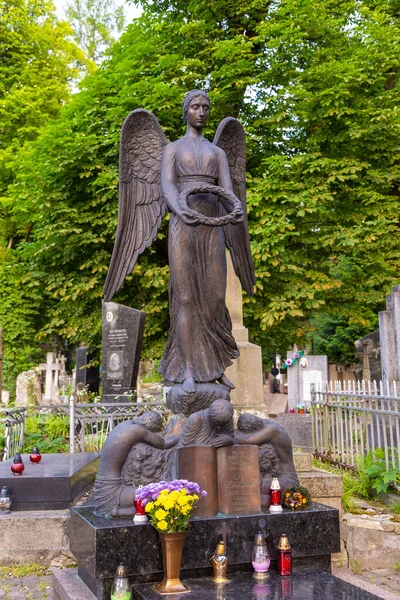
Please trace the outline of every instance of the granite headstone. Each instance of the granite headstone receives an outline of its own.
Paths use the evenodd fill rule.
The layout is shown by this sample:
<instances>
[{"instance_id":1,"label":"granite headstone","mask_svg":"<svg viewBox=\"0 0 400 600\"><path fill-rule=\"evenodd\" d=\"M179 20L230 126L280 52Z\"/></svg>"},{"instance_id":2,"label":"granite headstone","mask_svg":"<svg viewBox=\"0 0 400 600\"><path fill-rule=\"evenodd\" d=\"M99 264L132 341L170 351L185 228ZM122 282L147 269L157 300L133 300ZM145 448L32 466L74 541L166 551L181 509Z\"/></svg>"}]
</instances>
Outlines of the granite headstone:
<instances>
[{"instance_id":1,"label":"granite headstone","mask_svg":"<svg viewBox=\"0 0 400 600\"><path fill-rule=\"evenodd\" d=\"M145 313L141 311L112 302L103 302L102 339L102 351L103 361L102 376L103 402L110 401L136 389L145 319Z\"/></svg>"},{"instance_id":2,"label":"granite headstone","mask_svg":"<svg viewBox=\"0 0 400 600\"><path fill-rule=\"evenodd\" d=\"M89 352L88 346L82 346L76 349L76 386L82 385L88 388L89 392L98 393L99 391L99 368L96 366L87 366L94 358L93 354Z\"/></svg>"}]
</instances>

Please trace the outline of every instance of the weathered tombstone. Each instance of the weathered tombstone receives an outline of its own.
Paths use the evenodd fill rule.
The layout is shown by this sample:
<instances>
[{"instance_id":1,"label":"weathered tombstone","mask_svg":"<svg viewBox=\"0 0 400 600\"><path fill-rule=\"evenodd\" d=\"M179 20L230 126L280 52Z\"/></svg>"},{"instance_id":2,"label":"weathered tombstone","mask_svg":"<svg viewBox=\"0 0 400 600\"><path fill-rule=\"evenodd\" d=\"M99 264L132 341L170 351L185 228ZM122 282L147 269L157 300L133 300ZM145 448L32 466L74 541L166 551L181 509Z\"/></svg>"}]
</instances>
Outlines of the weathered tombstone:
<instances>
[{"instance_id":1,"label":"weathered tombstone","mask_svg":"<svg viewBox=\"0 0 400 600\"><path fill-rule=\"evenodd\" d=\"M319 384L328 380L328 361L326 355L306 355L302 360L298 360L295 364L287 367L288 387L288 405L289 409L295 409L297 405L302 404L306 407L310 407L311 397L311 383ZM292 351L287 353L287 359L292 358L296 352Z\"/></svg>"},{"instance_id":2,"label":"weathered tombstone","mask_svg":"<svg viewBox=\"0 0 400 600\"><path fill-rule=\"evenodd\" d=\"M103 302L102 337L102 376L103 402L111 401L117 397L136 390L145 318L145 313L141 311L112 302Z\"/></svg>"},{"instance_id":3,"label":"weathered tombstone","mask_svg":"<svg viewBox=\"0 0 400 600\"><path fill-rule=\"evenodd\" d=\"M46 363L41 363L38 368L40 370L45 372L45 377L44 398L45 402L59 402L58 387L58 372L60 369L60 365L57 358L53 352L48 352L46 355Z\"/></svg>"},{"instance_id":4,"label":"weathered tombstone","mask_svg":"<svg viewBox=\"0 0 400 600\"><path fill-rule=\"evenodd\" d=\"M32 369L18 375L16 383L16 406L24 406L40 404L42 399L41 384L40 375L36 369Z\"/></svg>"},{"instance_id":5,"label":"weathered tombstone","mask_svg":"<svg viewBox=\"0 0 400 600\"><path fill-rule=\"evenodd\" d=\"M355 356L361 360L362 366L356 369L356 373L361 381L368 381L373 380L380 381L382 377L381 371L380 348L379 330L377 330L360 339L355 342L356 352Z\"/></svg>"},{"instance_id":6,"label":"weathered tombstone","mask_svg":"<svg viewBox=\"0 0 400 600\"><path fill-rule=\"evenodd\" d=\"M392 289L392 293L386 297L386 310L379 312L380 352L381 350L382 378L383 381L400 381L400 284Z\"/></svg>"},{"instance_id":7,"label":"weathered tombstone","mask_svg":"<svg viewBox=\"0 0 400 600\"><path fill-rule=\"evenodd\" d=\"M99 389L99 366L87 366L94 357L89 351L88 346L82 346L76 349L76 387L83 387L87 388L89 392L98 393Z\"/></svg>"},{"instance_id":8,"label":"weathered tombstone","mask_svg":"<svg viewBox=\"0 0 400 600\"><path fill-rule=\"evenodd\" d=\"M1 401L3 404L8 405L10 401L10 392L3 389L2 388L1 395Z\"/></svg>"}]
</instances>

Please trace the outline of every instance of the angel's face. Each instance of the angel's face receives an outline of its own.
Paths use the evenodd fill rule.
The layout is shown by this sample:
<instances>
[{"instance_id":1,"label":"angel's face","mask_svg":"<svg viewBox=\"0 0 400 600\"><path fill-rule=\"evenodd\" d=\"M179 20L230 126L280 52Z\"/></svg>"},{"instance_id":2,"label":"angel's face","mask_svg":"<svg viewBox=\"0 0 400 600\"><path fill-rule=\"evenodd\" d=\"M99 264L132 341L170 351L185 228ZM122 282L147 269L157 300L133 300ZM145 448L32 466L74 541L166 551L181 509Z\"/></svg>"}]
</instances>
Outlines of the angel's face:
<instances>
[{"instance_id":1,"label":"angel's face","mask_svg":"<svg viewBox=\"0 0 400 600\"><path fill-rule=\"evenodd\" d=\"M199 96L192 99L187 110L187 123L192 127L198 129L202 129L205 125L207 120L210 113L210 106L209 101L204 96Z\"/></svg>"}]
</instances>

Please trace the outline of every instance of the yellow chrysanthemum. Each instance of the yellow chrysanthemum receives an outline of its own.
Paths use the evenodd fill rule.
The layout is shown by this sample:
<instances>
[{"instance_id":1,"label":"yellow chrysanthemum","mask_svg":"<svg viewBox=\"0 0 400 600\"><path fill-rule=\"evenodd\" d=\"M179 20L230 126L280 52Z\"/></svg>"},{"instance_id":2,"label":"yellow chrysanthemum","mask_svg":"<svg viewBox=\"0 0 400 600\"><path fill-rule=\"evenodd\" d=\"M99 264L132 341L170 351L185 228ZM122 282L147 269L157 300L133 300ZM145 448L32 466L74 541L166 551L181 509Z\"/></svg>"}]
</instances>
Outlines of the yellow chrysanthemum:
<instances>
[{"instance_id":1,"label":"yellow chrysanthemum","mask_svg":"<svg viewBox=\"0 0 400 600\"><path fill-rule=\"evenodd\" d=\"M168 497L163 500L162 505L165 510L169 510L173 508L175 503L174 500L169 497Z\"/></svg>"},{"instance_id":2,"label":"yellow chrysanthemum","mask_svg":"<svg viewBox=\"0 0 400 600\"><path fill-rule=\"evenodd\" d=\"M181 494L183 495L187 495L187 491L186 488L184 488L181 490Z\"/></svg>"},{"instance_id":3,"label":"yellow chrysanthemum","mask_svg":"<svg viewBox=\"0 0 400 600\"><path fill-rule=\"evenodd\" d=\"M181 513L184 515L188 514L192 508L188 505L181 507Z\"/></svg>"},{"instance_id":4,"label":"yellow chrysanthemum","mask_svg":"<svg viewBox=\"0 0 400 600\"><path fill-rule=\"evenodd\" d=\"M154 502L148 502L145 507L145 512L149 512L153 509L154 505Z\"/></svg>"},{"instance_id":5,"label":"yellow chrysanthemum","mask_svg":"<svg viewBox=\"0 0 400 600\"><path fill-rule=\"evenodd\" d=\"M158 507L162 505L162 499L158 498L155 502L154 504Z\"/></svg>"},{"instance_id":6,"label":"yellow chrysanthemum","mask_svg":"<svg viewBox=\"0 0 400 600\"><path fill-rule=\"evenodd\" d=\"M195 495L194 493L193 498L196 502L199 498L200 497L196 494Z\"/></svg>"},{"instance_id":7,"label":"yellow chrysanthemum","mask_svg":"<svg viewBox=\"0 0 400 600\"><path fill-rule=\"evenodd\" d=\"M168 525L166 521L164 520L162 520L157 523L158 530L159 528L161 531L165 531L167 529Z\"/></svg>"},{"instance_id":8,"label":"yellow chrysanthemum","mask_svg":"<svg viewBox=\"0 0 400 600\"><path fill-rule=\"evenodd\" d=\"M176 500L178 505L184 507L182 506L187 506L188 504L187 496L182 496Z\"/></svg>"},{"instance_id":9,"label":"yellow chrysanthemum","mask_svg":"<svg viewBox=\"0 0 400 600\"><path fill-rule=\"evenodd\" d=\"M168 514L169 513L161 508L159 508L155 513L155 518L156 516L157 520L164 520L167 516Z\"/></svg>"}]
</instances>

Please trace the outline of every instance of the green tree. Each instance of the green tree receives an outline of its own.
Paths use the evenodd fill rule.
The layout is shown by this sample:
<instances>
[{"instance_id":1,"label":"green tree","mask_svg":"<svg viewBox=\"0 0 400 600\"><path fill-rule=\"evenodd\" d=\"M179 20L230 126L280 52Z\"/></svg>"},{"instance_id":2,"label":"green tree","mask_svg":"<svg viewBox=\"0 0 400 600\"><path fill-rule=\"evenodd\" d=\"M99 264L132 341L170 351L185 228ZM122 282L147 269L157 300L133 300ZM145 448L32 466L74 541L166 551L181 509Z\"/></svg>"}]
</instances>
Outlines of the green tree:
<instances>
[{"instance_id":1,"label":"green tree","mask_svg":"<svg viewBox=\"0 0 400 600\"><path fill-rule=\"evenodd\" d=\"M83 60L83 52L69 39L72 31L67 23L58 21L54 13L54 6L50 0L0 0L0 245L7 243L12 246L15 229L10 218L12 200L6 190L13 180L13 163L20 148L25 142L34 140L43 126L51 119L56 118L69 95L71 82L76 77L78 62ZM29 231L29 223L26 229L21 235L27 235Z\"/></svg>"},{"instance_id":2,"label":"green tree","mask_svg":"<svg viewBox=\"0 0 400 600\"><path fill-rule=\"evenodd\" d=\"M314 317L321 314L360 336L376 326L374 316L399 273L398 200L399 160L399 94L397 82L399 25L390 0L379 2L344 0L289 0L279 3L244 0L236 4L223 0L205 4L163 1L144 2L144 15L130 26L99 69L85 81L82 91L66 106L59 120L20 154L14 192L15 218L22 229L27 221L33 225L29 240L18 247L20 258L37 274L45 302L40 336L45 340L56 334L77 343L83 339L93 347L100 344L100 306L102 288L113 244L117 216L118 142L121 123L130 111L140 106L155 112L171 141L184 132L178 108L184 91L198 86L210 90L213 106L209 130L211 137L219 120L229 114L240 117L248 133L248 203L253 252L257 274L256 295L245 299L245 317L253 339L267 352L285 352L291 343L305 344L322 326ZM148 315L145 337L145 354L160 355L168 327L167 294L166 222L153 246L144 253L115 300L147 311Z\"/></svg>"},{"instance_id":3,"label":"green tree","mask_svg":"<svg viewBox=\"0 0 400 600\"><path fill-rule=\"evenodd\" d=\"M116 4L115 0L72 0L67 6L66 15L74 30L74 36L76 41L85 52L88 58L95 63L101 63L106 49L115 41L117 33L121 33L125 25L125 16L123 7Z\"/></svg>"}]
</instances>

